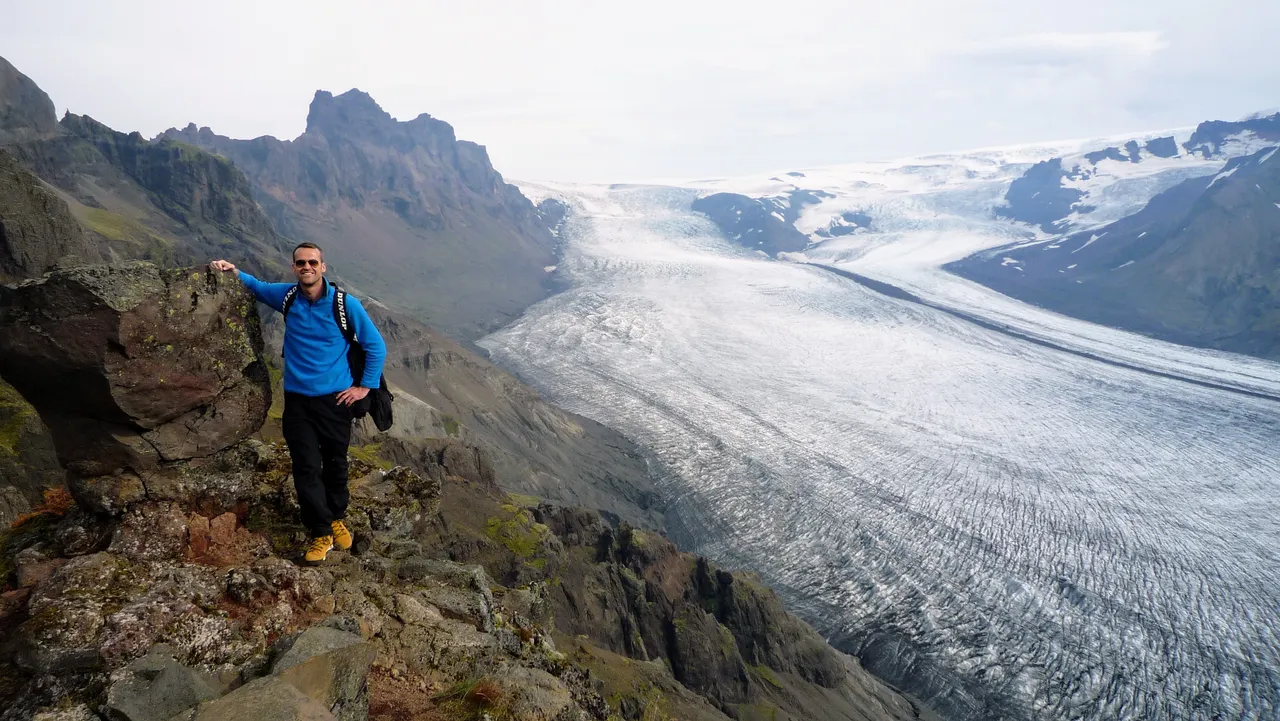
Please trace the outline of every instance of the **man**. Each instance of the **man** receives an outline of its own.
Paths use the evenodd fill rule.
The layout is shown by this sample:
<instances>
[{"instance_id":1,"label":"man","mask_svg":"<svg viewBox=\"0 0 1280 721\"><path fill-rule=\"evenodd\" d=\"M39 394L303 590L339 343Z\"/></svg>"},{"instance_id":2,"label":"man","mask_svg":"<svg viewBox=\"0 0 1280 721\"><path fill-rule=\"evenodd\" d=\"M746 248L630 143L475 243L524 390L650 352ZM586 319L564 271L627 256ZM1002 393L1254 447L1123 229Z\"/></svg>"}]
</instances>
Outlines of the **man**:
<instances>
[{"instance_id":1,"label":"man","mask_svg":"<svg viewBox=\"0 0 1280 721\"><path fill-rule=\"evenodd\" d=\"M348 343L334 317L334 294L324 276L326 269L321 248L311 243L301 243L293 250L293 271L297 279L297 293L285 317L284 358L285 405L282 419L283 433L289 449L302 520L312 538L303 560L310 565L319 565L333 548L350 549L354 539L344 524L349 498L347 457L352 423L351 405L379 386L386 350L384 341L357 298L347 296L347 313L366 358L362 378L353 378L348 362ZM241 270L237 275L259 301L283 313L285 297L295 284L262 282ZM236 271L235 265L225 260L214 260L209 266L220 271Z\"/></svg>"}]
</instances>

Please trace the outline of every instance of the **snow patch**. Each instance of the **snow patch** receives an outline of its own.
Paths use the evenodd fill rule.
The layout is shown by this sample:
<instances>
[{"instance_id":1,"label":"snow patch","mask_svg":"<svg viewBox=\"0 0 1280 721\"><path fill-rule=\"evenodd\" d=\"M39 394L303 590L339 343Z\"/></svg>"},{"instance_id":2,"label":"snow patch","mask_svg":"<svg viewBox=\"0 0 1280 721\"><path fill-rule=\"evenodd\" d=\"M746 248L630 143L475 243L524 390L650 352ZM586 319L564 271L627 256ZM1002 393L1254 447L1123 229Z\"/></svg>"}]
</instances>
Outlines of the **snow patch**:
<instances>
[{"instance_id":1,"label":"snow patch","mask_svg":"<svg viewBox=\"0 0 1280 721\"><path fill-rule=\"evenodd\" d=\"M1078 248L1072 251L1073 254L1078 252L1086 248L1095 242L1106 234L1106 232L1099 234L1093 234L1090 239Z\"/></svg>"},{"instance_id":2,"label":"snow patch","mask_svg":"<svg viewBox=\"0 0 1280 721\"><path fill-rule=\"evenodd\" d=\"M1236 166L1231 168L1216 175L1206 188L1206 190L1210 188L1220 180L1231 176L1238 170L1240 166Z\"/></svg>"}]
</instances>

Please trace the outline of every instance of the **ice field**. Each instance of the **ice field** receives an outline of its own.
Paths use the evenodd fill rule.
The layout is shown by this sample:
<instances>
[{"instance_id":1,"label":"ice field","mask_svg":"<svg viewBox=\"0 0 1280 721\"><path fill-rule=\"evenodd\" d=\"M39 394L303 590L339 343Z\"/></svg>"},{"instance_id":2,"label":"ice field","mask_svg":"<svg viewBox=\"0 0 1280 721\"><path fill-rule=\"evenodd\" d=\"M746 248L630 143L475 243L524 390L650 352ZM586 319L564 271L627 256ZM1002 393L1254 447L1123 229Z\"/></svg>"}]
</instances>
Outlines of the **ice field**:
<instances>
[{"instance_id":1,"label":"ice field","mask_svg":"<svg viewBox=\"0 0 1280 721\"><path fill-rule=\"evenodd\" d=\"M1008 158L975 156L930 167L903 165L847 169L826 180L810 173L804 181L835 196L801 220L855 206L871 214L878 232L839 237L781 262L730 245L710 222L687 208L703 186L527 186L527 194L559 197L573 208L558 269L571 288L530 309L519 321L481 342L494 357L561 405L619 429L647 448L671 498L670 525L679 542L726 565L758 571L807 620L874 671L954 719L1259 719L1280 717L1280 364L1184 348L1066 318L1017 302L937 269L941 264L1029 232L973 212L997 201L1009 181ZM828 264L910 291L925 303L892 297L808 263ZM1162 176L1125 178L1124 183L1169 185L1190 169L1176 168ZM1116 185L1117 203L1154 192Z\"/></svg>"}]
</instances>

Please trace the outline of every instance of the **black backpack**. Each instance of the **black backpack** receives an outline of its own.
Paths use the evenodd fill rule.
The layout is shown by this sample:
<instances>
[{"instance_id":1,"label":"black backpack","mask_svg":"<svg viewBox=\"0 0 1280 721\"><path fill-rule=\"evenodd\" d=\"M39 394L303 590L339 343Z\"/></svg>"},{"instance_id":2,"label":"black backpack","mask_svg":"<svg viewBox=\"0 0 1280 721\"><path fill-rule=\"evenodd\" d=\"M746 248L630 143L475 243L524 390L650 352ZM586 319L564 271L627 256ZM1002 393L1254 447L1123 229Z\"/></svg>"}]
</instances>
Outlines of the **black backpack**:
<instances>
[{"instance_id":1,"label":"black backpack","mask_svg":"<svg viewBox=\"0 0 1280 721\"><path fill-rule=\"evenodd\" d=\"M366 354L355 334L355 330L349 320L346 309L347 292L330 282L330 288L334 295L333 309L334 319L349 344L348 361L354 383L358 383L363 376ZM392 404L394 397L390 391L384 375L381 375L379 387L370 391L365 398L352 404L351 409L353 418L361 418L369 414L379 431L387 431L393 423ZM295 285L287 291L282 304L282 314L286 317L297 296L299 287Z\"/></svg>"}]
</instances>

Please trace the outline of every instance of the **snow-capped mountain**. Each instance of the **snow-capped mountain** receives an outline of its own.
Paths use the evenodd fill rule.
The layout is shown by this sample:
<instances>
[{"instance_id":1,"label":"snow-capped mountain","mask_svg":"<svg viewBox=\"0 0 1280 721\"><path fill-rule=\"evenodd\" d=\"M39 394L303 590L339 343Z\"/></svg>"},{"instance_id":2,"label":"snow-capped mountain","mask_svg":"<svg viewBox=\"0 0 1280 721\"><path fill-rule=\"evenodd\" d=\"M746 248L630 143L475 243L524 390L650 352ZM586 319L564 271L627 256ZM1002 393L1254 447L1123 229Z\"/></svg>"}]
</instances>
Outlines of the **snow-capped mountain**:
<instances>
[{"instance_id":1,"label":"snow-capped mountain","mask_svg":"<svg viewBox=\"0 0 1280 721\"><path fill-rule=\"evenodd\" d=\"M948 269L1015 297L1116 327L1139 330L1178 342L1272 356L1280 350L1271 320L1280 310L1275 281L1267 275L1280 257L1280 211L1256 182L1257 207L1246 211L1254 241L1224 245L1210 226L1227 218L1193 223L1212 203L1195 204L1205 192L1220 198L1236 168L1269 158L1268 152L1280 144L1279 113L1236 121L1210 121L1195 128L1122 137L943 154L890 162L794 170L761 178L700 181L680 184L699 194L691 207L715 221L728 239L747 248L785 259L834 265L909 287L946 263L977 255ZM1087 260L1096 253L1114 259L1126 254L1112 243L1140 210L1146 231L1141 247L1115 264L1129 263L1123 276L1107 276L1117 287L1099 282ZM1157 282L1169 274L1170 253L1157 252L1180 222L1201 228L1195 235L1178 241L1190 256L1207 260L1203 268L1182 272L1174 282ZM1194 250L1195 243L1213 244L1213 253ZM1087 255L1078 252L1097 243Z\"/></svg>"}]
</instances>

